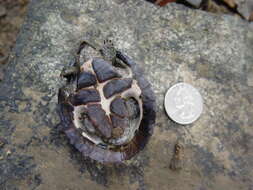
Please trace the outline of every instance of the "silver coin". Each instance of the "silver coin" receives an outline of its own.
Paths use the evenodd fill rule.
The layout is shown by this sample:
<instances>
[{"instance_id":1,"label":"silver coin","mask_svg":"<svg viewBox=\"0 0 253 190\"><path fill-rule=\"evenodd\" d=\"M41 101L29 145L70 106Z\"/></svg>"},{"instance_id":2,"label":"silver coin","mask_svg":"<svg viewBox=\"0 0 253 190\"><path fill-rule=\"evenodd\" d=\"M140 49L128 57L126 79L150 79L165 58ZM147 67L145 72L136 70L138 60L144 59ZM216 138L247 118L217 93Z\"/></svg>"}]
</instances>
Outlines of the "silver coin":
<instances>
[{"instance_id":1,"label":"silver coin","mask_svg":"<svg viewBox=\"0 0 253 190\"><path fill-rule=\"evenodd\" d=\"M203 110L203 101L201 96L198 90L191 85L186 83L178 83L170 88L167 92L165 96L165 102L164 100L165 109L169 117L176 122L180 124L188 124L192 123L198 119L201 114Z\"/></svg>"}]
</instances>

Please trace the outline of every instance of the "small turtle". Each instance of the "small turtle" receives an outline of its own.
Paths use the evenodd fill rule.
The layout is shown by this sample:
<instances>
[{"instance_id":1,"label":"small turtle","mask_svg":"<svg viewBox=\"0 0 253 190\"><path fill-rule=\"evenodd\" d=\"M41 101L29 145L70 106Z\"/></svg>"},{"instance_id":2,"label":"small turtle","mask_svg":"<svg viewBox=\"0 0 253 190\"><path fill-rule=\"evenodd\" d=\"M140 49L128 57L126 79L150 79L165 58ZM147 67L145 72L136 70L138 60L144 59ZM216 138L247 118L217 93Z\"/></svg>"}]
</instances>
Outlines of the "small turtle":
<instances>
[{"instance_id":1,"label":"small turtle","mask_svg":"<svg viewBox=\"0 0 253 190\"><path fill-rule=\"evenodd\" d=\"M77 52L76 60L69 66L62 70L61 76L67 78L66 85L59 89L58 97L59 113L61 119L60 128L67 136L72 144L84 155L100 162L121 162L130 158L143 149L152 133L155 120L155 97L150 85L143 75L143 73L136 63L126 55L115 49L111 41L106 40L101 48L86 42L82 42ZM80 55L82 51L86 46L92 47L102 55L99 57L94 57L80 64Z\"/></svg>"}]
</instances>

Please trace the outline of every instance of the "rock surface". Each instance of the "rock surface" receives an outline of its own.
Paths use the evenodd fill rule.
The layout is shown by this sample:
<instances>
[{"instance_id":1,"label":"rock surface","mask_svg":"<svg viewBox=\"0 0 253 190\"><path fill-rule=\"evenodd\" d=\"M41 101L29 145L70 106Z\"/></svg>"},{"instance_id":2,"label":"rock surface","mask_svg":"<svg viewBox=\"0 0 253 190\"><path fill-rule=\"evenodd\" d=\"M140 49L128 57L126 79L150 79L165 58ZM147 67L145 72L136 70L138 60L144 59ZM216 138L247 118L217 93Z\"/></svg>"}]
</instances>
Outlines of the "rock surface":
<instances>
[{"instance_id":1,"label":"rock surface","mask_svg":"<svg viewBox=\"0 0 253 190\"><path fill-rule=\"evenodd\" d=\"M239 13L242 14L243 17L248 20L253 19L251 18L250 18L253 13L253 1L251 0L235 0L236 4L237 4L238 8L237 8Z\"/></svg>"},{"instance_id":2,"label":"rock surface","mask_svg":"<svg viewBox=\"0 0 253 190\"><path fill-rule=\"evenodd\" d=\"M239 18L228 16L218 16L174 4L159 8L145 1L98 0L57 0L32 0L28 14L19 36L8 66L4 80L0 84L0 136L4 145L0 147L0 189L75 189L120 189L193 189L236 189L248 190L253 188L253 87L252 83L253 67L253 33L248 24ZM69 145L67 138L55 129L60 117L56 114L57 92L63 81L59 77L61 69L72 59L81 39L85 38L101 43L106 37L112 37L118 48L124 51L144 68L146 77L151 82L157 98L157 121L153 136L145 149L130 161L117 165L101 165L83 157ZM187 82L198 88L204 98L204 112L198 121L191 125L183 126L174 123L166 116L163 106L163 99L166 91L171 85L182 81ZM170 161L173 157L174 145L179 141L184 144L183 166L180 171L169 170Z\"/></svg>"}]
</instances>

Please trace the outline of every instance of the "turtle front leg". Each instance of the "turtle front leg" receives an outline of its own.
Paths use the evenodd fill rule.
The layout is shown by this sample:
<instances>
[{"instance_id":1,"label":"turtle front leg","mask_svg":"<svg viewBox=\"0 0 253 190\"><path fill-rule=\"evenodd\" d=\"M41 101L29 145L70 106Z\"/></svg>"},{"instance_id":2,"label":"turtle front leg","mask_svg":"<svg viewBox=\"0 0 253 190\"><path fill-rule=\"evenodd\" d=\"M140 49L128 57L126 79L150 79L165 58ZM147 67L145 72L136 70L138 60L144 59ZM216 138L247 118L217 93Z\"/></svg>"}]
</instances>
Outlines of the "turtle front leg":
<instances>
[{"instance_id":1,"label":"turtle front leg","mask_svg":"<svg viewBox=\"0 0 253 190\"><path fill-rule=\"evenodd\" d=\"M133 61L133 60L123 53L119 51L117 51L116 54L116 58L117 58L122 61L127 65L131 67L137 64Z\"/></svg>"},{"instance_id":2,"label":"turtle front leg","mask_svg":"<svg viewBox=\"0 0 253 190\"><path fill-rule=\"evenodd\" d=\"M73 76L77 75L80 71L80 65L78 59L77 52L75 56L66 66L63 67L63 68L60 75L61 77L70 78L68 77Z\"/></svg>"},{"instance_id":3,"label":"turtle front leg","mask_svg":"<svg viewBox=\"0 0 253 190\"><path fill-rule=\"evenodd\" d=\"M60 75L62 77L68 78L72 76L77 75L79 71L79 68L75 66L67 66L63 68Z\"/></svg>"},{"instance_id":4,"label":"turtle front leg","mask_svg":"<svg viewBox=\"0 0 253 190\"><path fill-rule=\"evenodd\" d=\"M117 57L116 57L112 60L112 64L117 67L123 68L123 69L127 68L127 66L122 60Z\"/></svg>"}]
</instances>

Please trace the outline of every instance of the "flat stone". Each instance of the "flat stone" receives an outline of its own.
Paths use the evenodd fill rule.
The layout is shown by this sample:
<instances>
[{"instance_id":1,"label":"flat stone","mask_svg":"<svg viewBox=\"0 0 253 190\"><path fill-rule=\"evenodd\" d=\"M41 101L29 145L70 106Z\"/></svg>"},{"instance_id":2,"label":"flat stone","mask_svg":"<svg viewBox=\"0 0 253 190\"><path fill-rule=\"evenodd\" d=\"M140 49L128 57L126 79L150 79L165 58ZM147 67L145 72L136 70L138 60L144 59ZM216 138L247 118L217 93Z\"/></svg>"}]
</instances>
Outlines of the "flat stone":
<instances>
[{"instance_id":1,"label":"flat stone","mask_svg":"<svg viewBox=\"0 0 253 190\"><path fill-rule=\"evenodd\" d=\"M247 81L248 85L249 86L253 87L253 72L252 75L248 75Z\"/></svg>"},{"instance_id":2,"label":"flat stone","mask_svg":"<svg viewBox=\"0 0 253 190\"><path fill-rule=\"evenodd\" d=\"M235 1L237 5L237 9L240 14L246 19L249 20L251 16L253 13L253 1L251 0L235 0Z\"/></svg>"},{"instance_id":3,"label":"flat stone","mask_svg":"<svg viewBox=\"0 0 253 190\"><path fill-rule=\"evenodd\" d=\"M187 2L191 4L193 6L197 8L199 8L201 4L202 0L187 0Z\"/></svg>"},{"instance_id":4,"label":"flat stone","mask_svg":"<svg viewBox=\"0 0 253 190\"><path fill-rule=\"evenodd\" d=\"M251 80L253 57L253 31L245 20L227 15L217 15L197 10L193 10L177 4L171 3L161 8L143 0L130 0L126 1L112 0L43 0L33 0L30 5L27 17L18 37L5 72L5 76L0 85L0 136L5 138L8 142L0 151L0 176L0 189L48 189L52 190L63 189L123 189L185 189L189 190L204 189L252 189L253 179L253 134L252 130L253 122L253 91ZM73 59L75 51L78 47L81 39L93 40L100 44L108 37L112 37L116 46L131 58L144 69L144 74L154 90L157 107L157 119L153 134L144 150L122 165L102 165L89 160L72 147L65 136L55 129L60 120L56 110L58 89L65 83L60 77L61 69ZM203 97L204 109L200 118L193 124L186 126L177 125L167 117L163 107L164 97L167 89L178 82L186 82L197 88ZM178 172L173 172L169 168L174 152L174 147L179 139L184 147L183 168ZM120 160L121 154L106 155L98 152L88 145L77 147L83 152L89 152L93 157L100 156ZM7 149L13 153L5 157Z\"/></svg>"},{"instance_id":5,"label":"flat stone","mask_svg":"<svg viewBox=\"0 0 253 190\"><path fill-rule=\"evenodd\" d=\"M4 78L4 73L3 68L0 67L0 80L1 82Z\"/></svg>"},{"instance_id":6,"label":"flat stone","mask_svg":"<svg viewBox=\"0 0 253 190\"><path fill-rule=\"evenodd\" d=\"M2 17L6 15L7 13L6 8L2 5L0 5L0 17Z\"/></svg>"}]
</instances>

